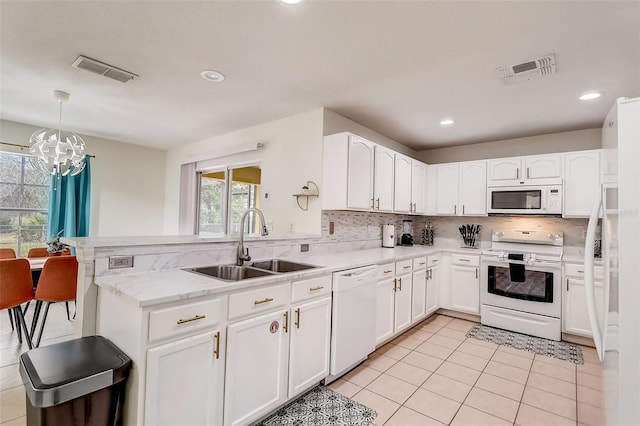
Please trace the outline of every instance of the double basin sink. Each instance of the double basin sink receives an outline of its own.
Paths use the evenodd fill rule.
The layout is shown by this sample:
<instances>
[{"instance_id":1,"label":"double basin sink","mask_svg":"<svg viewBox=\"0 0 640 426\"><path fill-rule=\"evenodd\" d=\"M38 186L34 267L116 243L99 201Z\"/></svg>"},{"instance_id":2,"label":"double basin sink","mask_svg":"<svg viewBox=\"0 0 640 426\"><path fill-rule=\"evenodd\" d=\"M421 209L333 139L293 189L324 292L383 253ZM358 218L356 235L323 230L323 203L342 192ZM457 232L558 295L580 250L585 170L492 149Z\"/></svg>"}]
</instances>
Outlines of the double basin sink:
<instances>
[{"instance_id":1,"label":"double basin sink","mask_svg":"<svg viewBox=\"0 0 640 426\"><path fill-rule=\"evenodd\" d=\"M266 276L317 268L317 266L278 259L270 259L272 260L256 261L244 266L230 265L220 265L190 268L184 269L187 271L227 281L238 281Z\"/></svg>"}]
</instances>

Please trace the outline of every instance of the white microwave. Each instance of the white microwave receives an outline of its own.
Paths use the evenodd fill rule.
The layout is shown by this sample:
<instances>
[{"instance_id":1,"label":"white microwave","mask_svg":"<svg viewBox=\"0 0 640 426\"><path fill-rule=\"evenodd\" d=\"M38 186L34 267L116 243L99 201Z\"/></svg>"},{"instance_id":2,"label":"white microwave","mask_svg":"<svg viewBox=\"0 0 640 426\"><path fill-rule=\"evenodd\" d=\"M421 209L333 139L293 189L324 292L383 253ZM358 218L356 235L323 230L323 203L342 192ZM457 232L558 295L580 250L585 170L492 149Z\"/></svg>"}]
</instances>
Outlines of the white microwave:
<instances>
[{"instance_id":1,"label":"white microwave","mask_svg":"<svg viewBox=\"0 0 640 426\"><path fill-rule=\"evenodd\" d=\"M535 184L523 184L516 186L491 186L487 188L487 205L489 214L533 215L562 215L563 188L561 179L558 183L537 185Z\"/></svg>"}]
</instances>

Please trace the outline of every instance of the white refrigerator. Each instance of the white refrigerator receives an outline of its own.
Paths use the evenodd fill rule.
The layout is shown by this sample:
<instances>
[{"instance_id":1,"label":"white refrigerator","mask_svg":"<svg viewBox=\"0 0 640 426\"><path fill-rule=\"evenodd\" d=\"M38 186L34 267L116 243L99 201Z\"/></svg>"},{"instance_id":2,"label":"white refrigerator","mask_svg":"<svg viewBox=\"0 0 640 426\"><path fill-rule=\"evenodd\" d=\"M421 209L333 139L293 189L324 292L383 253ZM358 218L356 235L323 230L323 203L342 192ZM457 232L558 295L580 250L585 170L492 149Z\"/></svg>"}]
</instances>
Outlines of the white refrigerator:
<instances>
[{"instance_id":1,"label":"white refrigerator","mask_svg":"<svg viewBox=\"0 0 640 426\"><path fill-rule=\"evenodd\" d=\"M606 425L640 425L640 251L638 246L640 242L640 98L631 99L619 98L604 121L602 133L603 160L602 167L602 182L599 200L594 207L589 222L585 244L585 281L587 306L597 352L604 365L606 417ZM594 245L597 223L601 216L603 266L605 270L604 292L605 298L602 318L598 317L595 304L593 266Z\"/></svg>"}]
</instances>

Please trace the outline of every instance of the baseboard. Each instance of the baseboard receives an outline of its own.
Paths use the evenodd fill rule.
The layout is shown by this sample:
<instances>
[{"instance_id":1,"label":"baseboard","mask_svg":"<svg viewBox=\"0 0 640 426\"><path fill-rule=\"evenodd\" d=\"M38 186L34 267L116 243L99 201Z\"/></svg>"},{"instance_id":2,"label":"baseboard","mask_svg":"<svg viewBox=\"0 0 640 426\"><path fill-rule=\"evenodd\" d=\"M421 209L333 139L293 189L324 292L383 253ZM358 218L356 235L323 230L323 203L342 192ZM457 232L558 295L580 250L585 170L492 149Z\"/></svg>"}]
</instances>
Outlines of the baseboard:
<instances>
[{"instance_id":1,"label":"baseboard","mask_svg":"<svg viewBox=\"0 0 640 426\"><path fill-rule=\"evenodd\" d=\"M441 308L435 313L439 314L457 318L466 320L474 322L480 323L480 315L467 313Z\"/></svg>"},{"instance_id":2,"label":"baseboard","mask_svg":"<svg viewBox=\"0 0 640 426\"><path fill-rule=\"evenodd\" d=\"M566 333L562 333L562 341L568 342L570 343L591 347L595 347L595 345L593 339L588 337L575 335L573 334Z\"/></svg>"}]
</instances>

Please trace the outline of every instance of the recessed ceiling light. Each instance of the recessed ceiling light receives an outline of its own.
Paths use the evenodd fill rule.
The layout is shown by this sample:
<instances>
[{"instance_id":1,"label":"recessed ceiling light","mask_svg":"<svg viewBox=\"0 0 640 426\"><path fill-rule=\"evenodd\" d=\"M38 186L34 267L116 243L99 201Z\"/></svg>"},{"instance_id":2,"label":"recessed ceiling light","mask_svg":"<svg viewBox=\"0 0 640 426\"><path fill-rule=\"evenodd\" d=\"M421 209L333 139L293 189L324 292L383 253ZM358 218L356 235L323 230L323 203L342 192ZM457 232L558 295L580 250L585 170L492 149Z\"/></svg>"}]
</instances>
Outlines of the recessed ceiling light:
<instances>
[{"instance_id":1,"label":"recessed ceiling light","mask_svg":"<svg viewBox=\"0 0 640 426\"><path fill-rule=\"evenodd\" d=\"M303 0L278 0L282 3L290 5L294 5L299 3Z\"/></svg>"},{"instance_id":2,"label":"recessed ceiling light","mask_svg":"<svg viewBox=\"0 0 640 426\"><path fill-rule=\"evenodd\" d=\"M224 80L225 76L221 73L217 71L213 70L203 70L200 74L202 78L209 81L216 82L220 82Z\"/></svg>"},{"instance_id":3,"label":"recessed ceiling light","mask_svg":"<svg viewBox=\"0 0 640 426\"><path fill-rule=\"evenodd\" d=\"M441 125L446 126L454 124L454 120L450 119L445 119L440 122Z\"/></svg>"},{"instance_id":4,"label":"recessed ceiling light","mask_svg":"<svg viewBox=\"0 0 640 426\"><path fill-rule=\"evenodd\" d=\"M584 101L587 100L591 100L596 99L602 96L603 92L593 91L592 92L588 92L579 97L579 99Z\"/></svg>"}]
</instances>

